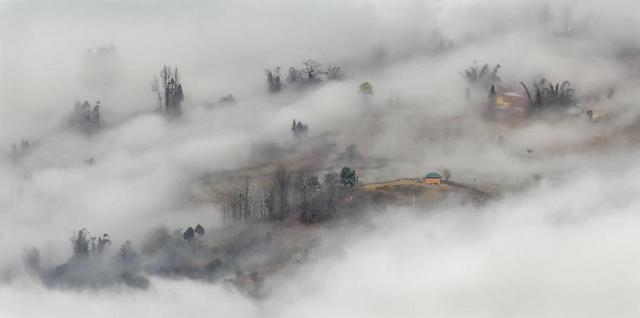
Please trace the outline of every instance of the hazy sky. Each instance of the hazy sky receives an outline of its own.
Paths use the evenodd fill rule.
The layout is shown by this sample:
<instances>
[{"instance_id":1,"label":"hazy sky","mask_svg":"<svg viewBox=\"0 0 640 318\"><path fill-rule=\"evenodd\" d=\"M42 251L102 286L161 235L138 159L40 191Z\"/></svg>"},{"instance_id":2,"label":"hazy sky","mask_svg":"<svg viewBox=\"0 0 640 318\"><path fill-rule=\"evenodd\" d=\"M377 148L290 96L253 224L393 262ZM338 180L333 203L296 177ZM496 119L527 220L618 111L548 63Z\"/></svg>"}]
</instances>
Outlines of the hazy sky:
<instances>
[{"instance_id":1,"label":"hazy sky","mask_svg":"<svg viewBox=\"0 0 640 318\"><path fill-rule=\"evenodd\" d=\"M214 315L246 317L638 317L640 248L636 248L640 167L637 147L619 133L637 118L638 57L640 34L640 4L629 0L532 2L523 0L324 1L316 0L231 1L101 0L0 0L0 234L0 317L80 317ZM150 291L122 289L94 291L48 290L23 272L22 249L37 245L48 264L61 264L71 255L69 236L82 227L111 234L117 247L127 239L139 241L149 229L163 224L177 229L199 222L213 228L224 226L215 207L190 200L199 177L212 171L239 168L255 159L250 157L252 145L264 142L287 143L292 117L309 124L312 136L329 132L341 148L355 142L367 155L388 157L393 164L380 171L364 172L363 180L421 176L427 171L449 168L457 180L517 184L541 175L541 181L479 208L452 202L429 210L399 209L396 216L371 216L369 225L329 229L311 261L295 272L272 277L273 293L264 301L255 301L219 284L153 278ZM615 98L592 105L610 114L610 120L603 125L577 120L538 121L513 129L484 125L477 104L465 101L463 70L474 63L500 64L503 85L520 93L519 81L530 83L543 77L555 82L570 80L580 95L604 95L611 86L616 88ZM299 66L308 58L342 67L345 79L298 92L290 86L277 97L266 92L265 68ZM186 96L184 116L176 122L158 115L150 83L164 64L179 66ZM89 137L66 127L75 101L101 101L104 128ZM17 162L10 159L11 146L25 138L35 145ZM434 137L433 122L461 131L459 136ZM374 86L374 95L366 105L356 88L366 80ZM584 145L601 135L613 136L604 147L590 149ZM229 93L237 99L235 106L208 107ZM108 57L95 55L100 46L114 48ZM486 91L473 91L473 99L486 99ZM525 156L527 148L535 149L535 156ZM497 143L498 135L505 137L504 146Z\"/></svg>"}]
</instances>

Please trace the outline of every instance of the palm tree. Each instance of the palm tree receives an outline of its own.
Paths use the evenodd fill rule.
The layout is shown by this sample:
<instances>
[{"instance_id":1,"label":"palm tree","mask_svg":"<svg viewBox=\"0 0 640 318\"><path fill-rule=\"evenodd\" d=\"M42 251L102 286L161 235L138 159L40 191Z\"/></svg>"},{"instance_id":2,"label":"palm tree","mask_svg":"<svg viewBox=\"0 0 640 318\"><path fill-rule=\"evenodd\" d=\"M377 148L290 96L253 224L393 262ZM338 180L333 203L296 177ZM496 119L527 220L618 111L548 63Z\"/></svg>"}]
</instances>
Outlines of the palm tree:
<instances>
[{"instance_id":1,"label":"palm tree","mask_svg":"<svg viewBox=\"0 0 640 318\"><path fill-rule=\"evenodd\" d=\"M488 88L494 85L502 79L497 75L497 74L501 66L498 63L490 72L488 64L484 64L480 69L476 64L470 67L465 70L464 75L466 79L470 84L477 85L481 85L486 88Z\"/></svg>"},{"instance_id":2,"label":"palm tree","mask_svg":"<svg viewBox=\"0 0 640 318\"><path fill-rule=\"evenodd\" d=\"M566 81L561 84L557 82L554 86L551 82L547 85L546 79L542 79L542 80L534 84L535 96L532 96L530 90L522 81L521 84L524 88L529 100L529 106L532 111L540 111L543 107L548 106L552 107L557 106L570 106L575 105L576 101L574 88L570 88L570 82Z\"/></svg>"},{"instance_id":3,"label":"palm tree","mask_svg":"<svg viewBox=\"0 0 640 318\"><path fill-rule=\"evenodd\" d=\"M543 90L545 101L545 103L549 105L562 106L570 106L575 104L575 90L572 88L570 88L570 81L566 81L561 84L557 82L555 86L550 83L548 87Z\"/></svg>"},{"instance_id":4,"label":"palm tree","mask_svg":"<svg viewBox=\"0 0 640 318\"><path fill-rule=\"evenodd\" d=\"M541 111L544 105L544 98L543 89L546 79L543 78L542 80L538 82L533 84L534 90L534 95L533 97L528 87L522 82L519 82L524 88L528 98L529 102L529 111L532 112L537 111Z\"/></svg>"}]
</instances>

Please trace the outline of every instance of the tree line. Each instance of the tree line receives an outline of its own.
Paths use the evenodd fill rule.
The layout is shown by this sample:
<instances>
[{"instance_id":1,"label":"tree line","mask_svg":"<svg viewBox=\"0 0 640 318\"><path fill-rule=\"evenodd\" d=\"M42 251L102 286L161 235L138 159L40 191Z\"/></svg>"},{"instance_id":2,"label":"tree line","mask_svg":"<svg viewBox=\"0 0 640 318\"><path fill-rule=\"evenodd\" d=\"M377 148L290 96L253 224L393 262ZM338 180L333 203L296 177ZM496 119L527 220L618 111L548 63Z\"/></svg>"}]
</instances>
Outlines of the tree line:
<instances>
[{"instance_id":1,"label":"tree line","mask_svg":"<svg viewBox=\"0 0 640 318\"><path fill-rule=\"evenodd\" d=\"M293 216L305 224L318 223L330 218L340 209L346 207L345 200L354 194L358 185L358 176L355 170L345 166L339 174L334 172L326 173L322 180L316 175L306 171L292 172L282 165L276 169L267 182L257 183L252 183L250 177L245 177L241 186L233 189L223 194L221 208L224 219L236 221L282 221Z\"/></svg>"}]
</instances>

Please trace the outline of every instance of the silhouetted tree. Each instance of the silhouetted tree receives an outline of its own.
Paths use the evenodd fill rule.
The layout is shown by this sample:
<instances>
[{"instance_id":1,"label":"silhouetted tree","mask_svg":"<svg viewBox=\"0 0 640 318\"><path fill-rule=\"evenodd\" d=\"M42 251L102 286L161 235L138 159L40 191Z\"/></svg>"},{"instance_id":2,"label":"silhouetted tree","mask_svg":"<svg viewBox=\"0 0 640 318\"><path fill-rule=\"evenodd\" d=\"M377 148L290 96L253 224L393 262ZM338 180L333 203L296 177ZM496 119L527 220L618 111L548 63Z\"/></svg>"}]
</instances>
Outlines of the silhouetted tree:
<instances>
[{"instance_id":1,"label":"silhouetted tree","mask_svg":"<svg viewBox=\"0 0 640 318\"><path fill-rule=\"evenodd\" d=\"M534 95L532 95L528 87L522 82L519 83L522 85L525 90L529 103L529 107L528 108L530 113L537 112L542 110L544 106L543 91L543 87L546 80L542 79L539 83L534 83L533 89L534 87Z\"/></svg>"},{"instance_id":2,"label":"silhouetted tree","mask_svg":"<svg viewBox=\"0 0 640 318\"><path fill-rule=\"evenodd\" d=\"M280 77L280 67L276 67L275 69L271 70L265 70L268 84L269 92L274 93L276 93L280 91L282 87L282 85Z\"/></svg>"},{"instance_id":3,"label":"silhouetted tree","mask_svg":"<svg viewBox=\"0 0 640 318\"><path fill-rule=\"evenodd\" d=\"M291 129L293 133L293 136L297 138L305 137L306 136L309 129L307 125L304 124L300 121L296 122L294 118Z\"/></svg>"},{"instance_id":4,"label":"silhouetted tree","mask_svg":"<svg viewBox=\"0 0 640 318\"><path fill-rule=\"evenodd\" d=\"M232 94L228 94L220 98L219 101L222 103L226 104L230 104L235 103L235 98Z\"/></svg>"},{"instance_id":5,"label":"silhouetted tree","mask_svg":"<svg viewBox=\"0 0 640 318\"><path fill-rule=\"evenodd\" d=\"M332 172L325 175L322 186L324 192L325 200L323 210L330 214L336 211L337 207L337 203L339 199L339 190L338 186L340 181L339 180L337 173Z\"/></svg>"},{"instance_id":6,"label":"silhouetted tree","mask_svg":"<svg viewBox=\"0 0 640 318\"><path fill-rule=\"evenodd\" d=\"M555 86L550 83L543 91L544 105L568 106L575 105L576 102L575 97L575 90L570 87L570 81L566 81L561 84L557 82Z\"/></svg>"},{"instance_id":7,"label":"silhouetted tree","mask_svg":"<svg viewBox=\"0 0 640 318\"><path fill-rule=\"evenodd\" d=\"M339 66L333 65L329 65L326 70L325 72L327 79L332 80L337 80L341 78L342 76L341 69Z\"/></svg>"},{"instance_id":8,"label":"silhouetted tree","mask_svg":"<svg viewBox=\"0 0 640 318\"><path fill-rule=\"evenodd\" d=\"M373 88L371 84L367 82L364 82L359 85L359 91L363 96L366 99L368 96L373 95Z\"/></svg>"},{"instance_id":9,"label":"silhouetted tree","mask_svg":"<svg viewBox=\"0 0 640 318\"><path fill-rule=\"evenodd\" d=\"M159 74L159 79L156 76L152 85L152 91L156 93L159 105L168 113L172 115L180 114L181 110L181 104L184 99L184 94L180 79L179 73L177 68L171 69L171 67L165 65L161 70Z\"/></svg>"},{"instance_id":10,"label":"silhouetted tree","mask_svg":"<svg viewBox=\"0 0 640 318\"><path fill-rule=\"evenodd\" d=\"M73 259L84 259L89 258L90 254L90 235L87 229L82 228L80 231L76 232L72 238L73 248Z\"/></svg>"},{"instance_id":11,"label":"silhouetted tree","mask_svg":"<svg viewBox=\"0 0 640 318\"><path fill-rule=\"evenodd\" d=\"M489 64L485 64L480 68L475 64L465 70L464 73L465 78L469 84L479 86L488 89L497 83L502 79L498 76L498 72L501 66L498 63L490 72L489 68Z\"/></svg>"},{"instance_id":12,"label":"silhouetted tree","mask_svg":"<svg viewBox=\"0 0 640 318\"><path fill-rule=\"evenodd\" d=\"M294 67L290 67L288 71L288 75L287 80L288 82L293 83L299 82L300 78L301 80L302 75L301 71L298 70Z\"/></svg>"},{"instance_id":13,"label":"silhouetted tree","mask_svg":"<svg viewBox=\"0 0 640 318\"><path fill-rule=\"evenodd\" d=\"M448 169L444 169L442 174L445 179L448 180L450 179L451 175L451 171Z\"/></svg>"},{"instance_id":14,"label":"silhouetted tree","mask_svg":"<svg viewBox=\"0 0 640 318\"><path fill-rule=\"evenodd\" d=\"M303 62L304 67L301 72L306 75L306 79L311 82L319 80L319 77L318 77L321 73L320 68L321 64L314 60L310 59Z\"/></svg>"},{"instance_id":15,"label":"silhouetted tree","mask_svg":"<svg viewBox=\"0 0 640 318\"><path fill-rule=\"evenodd\" d=\"M203 226L199 224L197 224L194 230L197 235L200 236L204 236L205 232L205 230Z\"/></svg>"},{"instance_id":16,"label":"silhouetted tree","mask_svg":"<svg viewBox=\"0 0 640 318\"><path fill-rule=\"evenodd\" d=\"M127 263L129 263L134 262L137 256L137 252L133 249L132 242L128 240L127 241L121 245L121 246L118 252L118 257L122 262Z\"/></svg>"},{"instance_id":17,"label":"silhouetted tree","mask_svg":"<svg viewBox=\"0 0 640 318\"><path fill-rule=\"evenodd\" d=\"M554 86L551 82L547 85L546 79L543 79L533 85L535 94L533 97L528 87L522 82L521 83L527 95L529 102L529 106L532 111L540 111L547 107L570 106L576 105L577 101L575 97L575 90L570 87L570 82L566 81L561 84L557 82Z\"/></svg>"},{"instance_id":18,"label":"silhouetted tree","mask_svg":"<svg viewBox=\"0 0 640 318\"><path fill-rule=\"evenodd\" d=\"M183 239L189 241L193 239L195 235L195 232L193 228L192 227L188 227L183 234Z\"/></svg>"},{"instance_id":19,"label":"silhouetted tree","mask_svg":"<svg viewBox=\"0 0 640 318\"><path fill-rule=\"evenodd\" d=\"M111 241L108 234L104 233L101 237L98 238L97 251L99 254L103 253L105 249L108 245L111 245Z\"/></svg>"},{"instance_id":20,"label":"silhouetted tree","mask_svg":"<svg viewBox=\"0 0 640 318\"><path fill-rule=\"evenodd\" d=\"M278 202L276 213L276 219L281 220L287 217L289 213L289 195L290 177L284 165L278 167L273 176L273 185Z\"/></svg>"},{"instance_id":21,"label":"silhouetted tree","mask_svg":"<svg viewBox=\"0 0 640 318\"><path fill-rule=\"evenodd\" d=\"M358 182L358 177L357 172L353 169L349 167L343 167L341 171L340 176L341 183L344 187L348 189L352 189L357 186Z\"/></svg>"},{"instance_id":22,"label":"silhouetted tree","mask_svg":"<svg viewBox=\"0 0 640 318\"><path fill-rule=\"evenodd\" d=\"M301 212L301 220L305 223L312 223L319 220L321 214L318 197L321 187L316 175L307 175L309 174L304 172L298 174L295 180L294 185L295 194L298 201L297 203L298 207Z\"/></svg>"},{"instance_id":23,"label":"silhouetted tree","mask_svg":"<svg viewBox=\"0 0 640 318\"><path fill-rule=\"evenodd\" d=\"M76 127L88 133L90 133L96 130L100 127L101 123L100 108L101 104L98 100L92 108L88 101L84 101L83 103L77 102L75 103L73 113L71 117L70 122L71 126Z\"/></svg>"},{"instance_id":24,"label":"silhouetted tree","mask_svg":"<svg viewBox=\"0 0 640 318\"><path fill-rule=\"evenodd\" d=\"M40 264L41 260L39 251L36 247L32 247L25 250L23 254L23 261L27 269L33 272L38 272L40 269Z\"/></svg>"}]
</instances>

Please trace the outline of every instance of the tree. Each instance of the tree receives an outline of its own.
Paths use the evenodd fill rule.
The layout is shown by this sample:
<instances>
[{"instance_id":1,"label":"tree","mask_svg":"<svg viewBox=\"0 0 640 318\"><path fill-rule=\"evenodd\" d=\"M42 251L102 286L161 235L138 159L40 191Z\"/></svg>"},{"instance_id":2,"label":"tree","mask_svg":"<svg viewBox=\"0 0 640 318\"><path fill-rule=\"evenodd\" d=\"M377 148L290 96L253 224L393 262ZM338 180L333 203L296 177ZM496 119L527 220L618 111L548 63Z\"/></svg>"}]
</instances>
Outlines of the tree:
<instances>
[{"instance_id":1,"label":"tree","mask_svg":"<svg viewBox=\"0 0 640 318\"><path fill-rule=\"evenodd\" d=\"M469 84L482 87L485 89L488 89L492 86L499 82L502 79L498 76L498 72L501 66L498 64L492 69L494 70L489 71L489 65L485 64L480 68L475 64L465 70L464 73L465 78Z\"/></svg>"},{"instance_id":2,"label":"tree","mask_svg":"<svg viewBox=\"0 0 640 318\"><path fill-rule=\"evenodd\" d=\"M220 103L226 104L230 104L235 103L235 98L232 94L228 94L219 98Z\"/></svg>"},{"instance_id":3,"label":"tree","mask_svg":"<svg viewBox=\"0 0 640 318\"><path fill-rule=\"evenodd\" d=\"M32 248L25 249L23 255L23 260L24 264L28 270L35 272L39 272L41 259L39 250L35 247L30 247Z\"/></svg>"},{"instance_id":4,"label":"tree","mask_svg":"<svg viewBox=\"0 0 640 318\"><path fill-rule=\"evenodd\" d=\"M570 87L570 81L566 81L561 84L557 82L555 86L550 83L548 87L543 90L543 97L546 105L565 106L575 105L575 90Z\"/></svg>"},{"instance_id":5,"label":"tree","mask_svg":"<svg viewBox=\"0 0 640 318\"><path fill-rule=\"evenodd\" d=\"M496 86L492 85L490 91L489 89L488 102L488 106L489 112L491 112L495 111L497 100L497 96L496 92L495 87Z\"/></svg>"},{"instance_id":6,"label":"tree","mask_svg":"<svg viewBox=\"0 0 640 318\"><path fill-rule=\"evenodd\" d=\"M333 65L329 65L326 70L325 73L328 80L338 80L342 78L341 68L339 66Z\"/></svg>"},{"instance_id":7,"label":"tree","mask_svg":"<svg viewBox=\"0 0 640 318\"><path fill-rule=\"evenodd\" d=\"M532 111L540 111L544 108L549 107L565 106L564 107L575 105L578 101L575 97L575 90L570 87L570 82L566 81L561 84L557 82L554 86L551 82L547 85L546 79L543 79L533 85L535 95L532 95L528 87L521 81L521 84L525 90L529 102L529 106Z\"/></svg>"},{"instance_id":8,"label":"tree","mask_svg":"<svg viewBox=\"0 0 640 318\"><path fill-rule=\"evenodd\" d=\"M333 213L337 208L337 204L339 197L339 192L338 188L339 180L337 173L333 172L329 172L331 173L326 174L323 181L323 185L322 185L325 197L325 206L322 208L329 213Z\"/></svg>"},{"instance_id":9,"label":"tree","mask_svg":"<svg viewBox=\"0 0 640 318\"><path fill-rule=\"evenodd\" d=\"M532 95L528 87L522 82L520 82L521 85L525 90L529 103L529 112L541 111L544 106L543 92L542 92L544 84L546 80L542 79L539 83L534 83L534 91L535 95Z\"/></svg>"},{"instance_id":10,"label":"tree","mask_svg":"<svg viewBox=\"0 0 640 318\"><path fill-rule=\"evenodd\" d=\"M98 239L97 252L98 253L100 254L103 253L106 247L112 244L108 234L104 233L101 238L100 236Z\"/></svg>"},{"instance_id":11,"label":"tree","mask_svg":"<svg viewBox=\"0 0 640 318\"><path fill-rule=\"evenodd\" d=\"M368 82L364 82L360 84L359 88L359 92L363 95L365 99L370 95L373 95L373 89L372 85Z\"/></svg>"},{"instance_id":12,"label":"tree","mask_svg":"<svg viewBox=\"0 0 640 318\"><path fill-rule=\"evenodd\" d=\"M309 59L303 62L304 69L301 72L306 75L307 80L311 82L319 80L319 74L321 73L320 68L321 64L314 60L310 59Z\"/></svg>"},{"instance_id":13,"label":"tree","mask_svg":"<svg viewBox=\"0 0 640 318\"><path fill-rule=\"evenodd\" d=\"M97 101L92 110L88 119L96 125L99 125L100 123L100 101Z\"/></svg>"},{"instance_id":14,"label":"tree","mask_svg":"<svg viewBox=\"0 0 640 318\"><path fill-rule=\"evenodd\" d=\"M301 218L304 223L312 223L320 218L320 210L318 207L318 193L321 188L317 175L310 175L304 172L297 175L294 185L295 192L298 200L298 208L302 211Z\"/></svg>"},{"instance_id":15,"label":"tree","mask_svg":"<svg viewBox=\"0 0 640 318\"><path fill-rule=\"evenodd\" d=\"M250 196L249 198L250 190L250 180L249 176L245 176L244 181L243 194L241 194L242 205L243 215L245 221L249 220L251 214L250 209Z\"/></svg>"},{"instance_id":16,"label":"tree","mask_svg":"<svg viewBox=\"0 0 640 318\"><path fill-rule=\"evenodd\" d=\"M282 85L280 77L280 67L276 67L275 69L271 70L265 70L267 78L269 92L274 93L276 93L280 91L282 87Z\"/></svg>"},{"instance_id":17,"label":"tree","mask_svg":"<svg viewBox=\"0 0 640 318\"><path fill-rule=\"evenodd\" d=\"M126 241L121 246L118 253L119 260L125 263L130 263L134 261L137 256L137 252L133 249L132 242L128 240Z\"/></svg>"},{"instance_id":18,"label":"tree","mask_svg":"<svg viewBox=\"0 0 640 318\"><path fill-rule=\"evenodd\" d=\"M295 138L301 138L306 136L309 129L309 127L301 122L301 121L296 122L294 118L291 129Z\"/></svg>"},{"instance_id":19,"label":"tree","mask_svg":"<svg viewBox=\"0 0 640 318\"><path fill-rule=\"evenodd\" d=\"M443 172L443 177L447 180L449 180L451 176L451 171L448 169L444 169Z\"/></svg>"},{"instance_id":20,"label":"tree","mask_svg":"<svg viewBox=\"0 0 640 318\"><path fill-rule=\"evenodd\" d=\"M89 102L85 100L83 103L77 102L74 104L74 108L73 113L70 120L70 125L78 128L90 134L100 128L101 122L101 117L100 112L101 102L97 100L93 107L91 106Z\"/></svg>"},{"instance_id":21,"label":"tree","mask_svg":"<svg viewBox=\"0 0 640 318\"><path fill-rule=\"evenodd\" d=\"M72 238L73 248L73 259L88 259L90 254L90 234L87 229L84 228L77 232L76 232Z\"/></svg>"},{"instance_id":22,"label":"tree","mask_svg":"<svg viewBox=\"0 0 640 318\"><path fill-rule=\"evenodd\" d=\"M299 81L301 77L301 71L298 70L294 67L290 67L288 71L288 76L287 81L291 83L294 83Z\"/></svg>"},{"instance_id":23,"label":"tree","mask_svg":"<svg viewBox=\"0 0 640 318\"><path fill-rule=\"evenodd\" d=\"M353 169L349 167L343 167L340 174L340 180L342 185L347 189L352 189L356 187L358 183L358 176L356 170Z\"/></svg>"},{"instance_id":24,"label":"tree","mask_svg":"<svg viewBox=\"0 0 640 318\"><path fill-rule=\"evenodd\" d=\"M203 226L199 224L197 224L194 230L197 235L200 236L204 236L205 232L205 230Z\"/></svg>"},{"instance_id":25,"label":"tree","mask_svg":"<svg viewBox=\"0 0 640 318\"><path fill-rule=\"evenodd\" d=\"M289 203L288 199L289 195L289 191L290 177L284 165L278 167L273 176L273 185L279 204L278 209L276 213L276 219L281 220L285 218L289 213Z\"/></svg>"},{"instance_id":26,"label":"tree","mask_svg":"<svg viewBox=\"0 0 640 318\"><path fill-rule=\"evenodd\" d=\"M101 255L104 251L111 243L111 241L108 234L106 233L99 237L93 237L87 229L84 228L77 232L72 236L73 252L72 260L88 259L91 255L97 256Z\"/></svg>"},{"instance_id":27,"label":"tree","mask_svg":"<svg viewBox=\"0 0 640 318\"><path fill-rule=\"evenodd\" d=\"M193 228L192 227L188 227L183 234L183 239L184 239L188 241L194 240L193 239L195 235L195 232Z\"/></svg>"},{"instance_id":28,"label":"tree","mask_svg":"<svg viewBox=\"0 0 640 318\"><path fill-rule=\"evenodd\" d=\"M157 75L151 86L153 92L157 94L158 103L166 112L172 115L178 115L181 111L181 104L184 99L184 94L180 79L179 73L177 67L172 70L170 66L164 65L159 74L159 80Z\"/></svg>"},{"instance_id":29,"label":"tree","mask_svg":"<svg viewBox=\"0 0 640 318\"><path fill-rule=\"evenodd\" d=\"M277 195L276 193L275 186L271 185L266 188L266 189L263 194L263 198L264 198L263 202L265 211L266 212L266 216L269 220L273 220L276 219L275 210L276 199Z\"/></svg>"}]
</instances>

